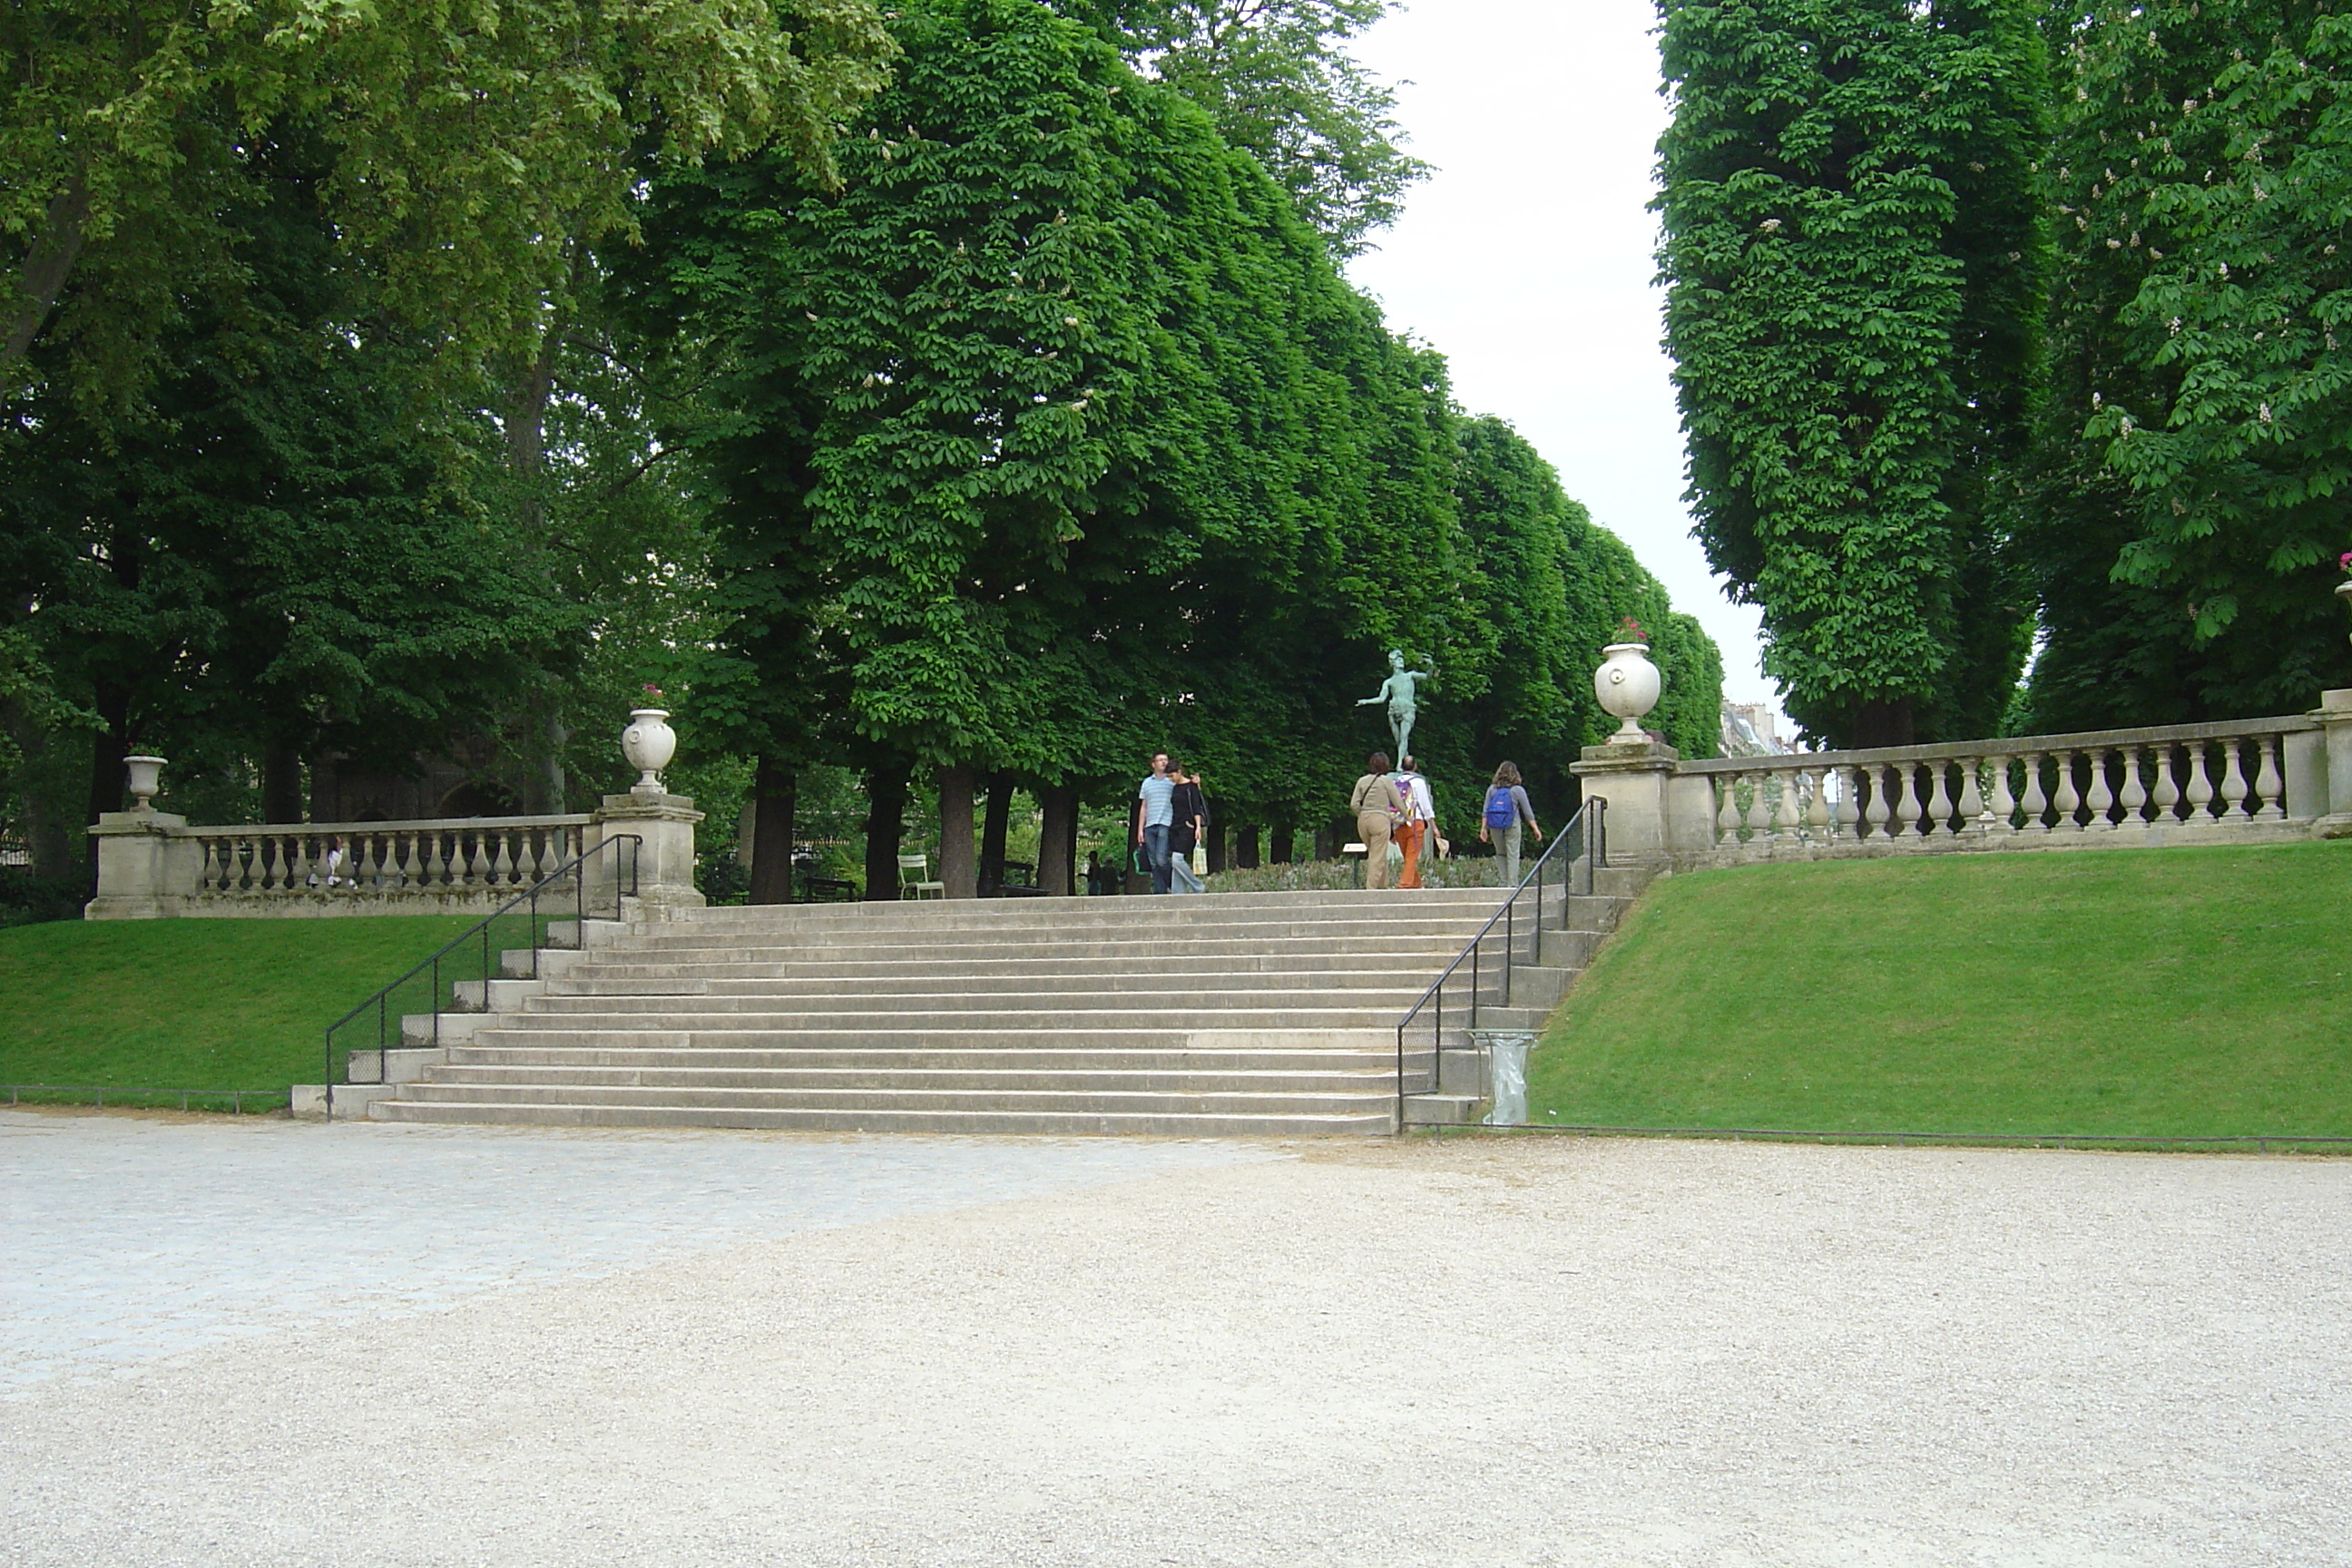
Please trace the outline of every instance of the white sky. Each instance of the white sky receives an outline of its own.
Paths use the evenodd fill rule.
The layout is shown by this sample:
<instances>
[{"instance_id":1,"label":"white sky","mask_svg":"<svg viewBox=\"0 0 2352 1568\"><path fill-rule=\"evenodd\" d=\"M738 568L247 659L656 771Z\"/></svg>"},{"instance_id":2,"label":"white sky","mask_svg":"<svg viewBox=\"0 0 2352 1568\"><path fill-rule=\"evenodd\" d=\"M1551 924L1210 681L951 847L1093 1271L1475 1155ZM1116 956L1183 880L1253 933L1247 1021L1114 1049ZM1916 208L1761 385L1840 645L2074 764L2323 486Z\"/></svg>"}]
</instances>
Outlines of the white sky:
<instances>
[{"instance_id":1,"label":"white sky","mask_svg":"<svg viewBox=\"0 0 2352 1568\"><path fill-rule=\"evenodd\" d=\"M1676 609L1696 616L1723 649L1727 700L1778 701L1758 666L1756 611L1728 602L1707 567L1682 500L1684 455L1653 279L1656 221L1648 211L1656 140L1664 124L1651 0L1418 0L1358 40L1357 58L1399 89L1399 119L1435 174L1411 193L1403 219L1349 268L1354 280L1381 300L1391 325L1444 352L1464 405L1509 420L1559 469L1564 485L1666 585Z\"/></svg>"}]
</instances>

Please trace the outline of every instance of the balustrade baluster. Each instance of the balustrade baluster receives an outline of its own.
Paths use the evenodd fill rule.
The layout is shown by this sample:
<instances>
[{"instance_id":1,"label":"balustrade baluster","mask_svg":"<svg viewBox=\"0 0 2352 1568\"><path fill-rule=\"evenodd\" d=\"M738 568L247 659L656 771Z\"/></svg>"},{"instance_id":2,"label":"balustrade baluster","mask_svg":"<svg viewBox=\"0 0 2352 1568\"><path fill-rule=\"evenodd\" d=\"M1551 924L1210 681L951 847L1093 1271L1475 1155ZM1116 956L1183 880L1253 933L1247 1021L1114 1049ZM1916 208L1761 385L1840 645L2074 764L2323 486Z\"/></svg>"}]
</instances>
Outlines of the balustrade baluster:
<instances>
[{"instance_id":1,"label":"balustrade baluster","mask_svg":"<svg viewBox=\"0 0 2352 1568\"><path fill-rule=\"evenodd\" d=\"M2124 769L2123 784L2118 795L2118 803L2122 809L2122 820L2119 825L2139 826L2144 820L2148 795L2140 777L2140 747L2130 746L2121 749Z\"/></svg>"},{"instance_id":2,"label":"balustrade baluster","mask_svg":"<svg viewBox=\"0 0 2352 1568\"><path fill-rule=\"evenodd\" d=\"M2252 814L2257 820L2284 820L2285 816L2280 754L2281 738L2274 734L2262 737L2255 790L2262 803L2261 808Z\"/></svg>"},{"instance_id":3,"label":"balustrade baluster","mask_svg":"<svg viewBox=\"0 0 2352 1568\"><path fill-rule=\"evenodd\" d=\"M1961 761L1961 790L1957 810L1960 820L1954 830L1956 834L1980 833L1986 825L1984 821L1987 809L1981 787L1980 775L1986 763L1981 757L1970 756Z\"/></svg>"},{"instance_id":4,"label":"balustrade baluster","mask_svg":"<svg viewBox=\"0 0 2352 1568\"><path fill-rule=\"evenodd\" d=\"M2154 748L2150 757L2155 774L2151 795L2156 809L2152 819L2160 826L2178 819L2178 807L2181 798L2178 758L2175 746L2165 742Z\"/></svg>"},{"instance_id":5,"label":"balustrade baluster","mask_svg":"<svg viewBox=\"0 0 2352 1568\"><path fill-rule=\"evenodd\" d=\"M1796 837L1800 811L1795 773L1785 769L1776 769L1768 776L1772 792L1766 825L1766 836L1775 842Z\"/></svg>"},{"instance_id":6,"label":"balustrade baluster","mask_svg":"<svg viewBox=\"0 0 2352 1568\"><path fill-rule=\"evenodd\" d=\"M1717 817L1718 841L1737 842L1743 815L1738 805L1738 785L1742 775L1737 773L1717 774L1719 797Z\"/></svg>"},{"instance_id":7,"label":"balustrade baluster","mask_svg":"<svg viewBox=\"0 0 2352 1568\"><path fill-rule=\"evenodd\" d=\"M2204 742L2189 742L2190 770L2186 794L2189 808L2188 818L2191 823L2200 825L2210 820L2210 806L2216 792L2209 772L2208 746Z\"/></svg>"},{"instance_id":8,"label":"balustrade baluster","mask_svg":"<svg viewBox=\"0 0 2352 1568\"><path fill-rule=\"evenodd\" d=\"M1834 815L1837 835L1843 839L1862 837L1859 786L1860 769L1851 766L1839 766L1834 771L1839 782L1838 798L1835 804Z\"/></svg>"},{"instance_id":9,"label":"balustrade baluster","mask_svg":"<svg viewBox=\"0 0 2352 1568\"><path fill-rule=\"evenodd\" d=\"M2115 805L2115 795L2108 771L2113 751L2108 748L2098 748L2092 751L2087 805L2089 814L2084 826L2089 831L2112 832L2116 826L2111 816Z\"/></svg>"},{"instance_id":10,"label":"balustrade baluster","mask_svg":"<svg viewBox=\"0 0 2352 1568\"><path fill-rule=\"evenodd\" d=\"M1801 775L1806 787L1805 829L1807 837L1819 840L1828 837L1831 820L1826 787L1827 776L1824 770L1811 769Z\"/></svg>"},{"instance_id":11,"label":"balustrade baluster","mask_svg":"<svg viewBox=\"0 0 2352 1568\"><path fill-rule=\"evenodd\" d=\"M1864 812L1864 837L1886 837L1892 832L1887 824L1893 814L1889 795L1889 770L1884 767L1874 767L1867 770L1870 791L1869 802Z\"/></svg>"},{"instance_id":12,"label":"balustrade baluster","mask_svg":"<svg viewBox=\"0 0 2352 1568\"><path fill-rule=\"evenodd\" d=\"M2242 769L2242 741L2234 738L2221 742L2225 763L2224 773L2220 791L2222 803L2219 815L2225 820L2239 820L2252 817L2252 807L2248 803L2249 786Z\"/></svg>"},{"instance_id":13,"label":"balustrade baluster","mask_svg":"<svg viewBox=\"0 0 2352 1568\"><path fill-rule=\"evenodd\" d=\"M2042 774L2042 752L2028 752L2023 756L2025 790L2021 805L2024 814L2022 830L2031 833L2047 833L2051 828L2044 816L2049 808L2049 800L2044 789Z\"/></svg>"},{"instance_id":14,"label":"balustrade baluster","mask_svg":"<svg viewBox=\"0 0 2352 1568\"><path fill-rule=\"evenodd\" d=\"M501 888L511 886L516 879L516 860L513 853L516 832L510 829L501 829L496 833L497 846L496 857L492 868L493 881Z\"/></svg>"},{"instance_id":15,"label":"balustrade baluster","mask_svg":"<svg viewBox=\"0 0 2352 1568\"><path fill-rule=\"evenodd\" d=\"M2077 818L2081 799L2074 775L2074 768L2079 753L2070 751L2054 753L2056 791L2051 803L2055 813L2051 830L2079 830L2082 825Z\"/></svg>"},{"instance_id":16,"label":"balustrade baluster","mask_svg":"<svg viewBox=\"0 0 2352 1568\"><path fill-rule=\"evenodd\" d=\"M2009 835L2020 830L2017 819L2018 803L2011 785L2011 770L2013 759L2005 754L1990 761L1993 792L1990 806L1992 831Z\"/></svg>"},{"instance_id":17,"label":"balustrade baluster","mask_svg":"<svg viewBox=\"0 0 2352 1568\"><path fill-rule=\"evenodd\" d=\"M1927 836L1948 835L1952 830L1953 802L1948 788L1948 777L1951 763L1938 762L1929 764L1932 786L1922 830Z\"/></svg>"}]
</instances>

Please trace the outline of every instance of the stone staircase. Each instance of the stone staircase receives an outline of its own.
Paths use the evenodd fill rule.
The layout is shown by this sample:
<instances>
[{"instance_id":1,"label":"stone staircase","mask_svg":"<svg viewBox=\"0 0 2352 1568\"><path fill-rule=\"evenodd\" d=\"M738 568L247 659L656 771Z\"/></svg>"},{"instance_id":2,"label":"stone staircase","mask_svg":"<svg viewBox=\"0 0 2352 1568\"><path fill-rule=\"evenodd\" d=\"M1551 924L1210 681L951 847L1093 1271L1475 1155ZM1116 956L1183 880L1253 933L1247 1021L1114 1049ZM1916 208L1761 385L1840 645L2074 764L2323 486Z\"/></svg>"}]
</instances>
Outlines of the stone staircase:
<instances>
[{"instance_id":1,"label":"stone staircase","mask_svg":"<svg viewBox=\"0 0 2352 1568\"><path fill-rule=\"evenodd\" d=\"M1386 1132L1397 1128L1397 1021L1496 911L1493 889L719 908L653 923L591 922L570 951L541 951L536 977L459 988L477 1012L406 1019L406 1044L380 1063L384 1084L337 1087L338 1113L407 1121L740 1127L807 1130L1175 1134ZM1538 1027L1639 885L1633 873L1601 871L1598 896L1569 900L1568 931L1548 936L1545 968L1517 967L1512 1007L1481 1005L1481 1027ZM1449 1017L1437 1095L1414 1097L1406 1121L1475 1121L1483 1089L1467 1031ZM1429 1086L1431 1036L1417 1030L1411 1077ZM357 1054L352 1077L378 1077L373 1053ZM529 973L530 953L513 953L509 973Z\"/></svg>"}]
</instances>

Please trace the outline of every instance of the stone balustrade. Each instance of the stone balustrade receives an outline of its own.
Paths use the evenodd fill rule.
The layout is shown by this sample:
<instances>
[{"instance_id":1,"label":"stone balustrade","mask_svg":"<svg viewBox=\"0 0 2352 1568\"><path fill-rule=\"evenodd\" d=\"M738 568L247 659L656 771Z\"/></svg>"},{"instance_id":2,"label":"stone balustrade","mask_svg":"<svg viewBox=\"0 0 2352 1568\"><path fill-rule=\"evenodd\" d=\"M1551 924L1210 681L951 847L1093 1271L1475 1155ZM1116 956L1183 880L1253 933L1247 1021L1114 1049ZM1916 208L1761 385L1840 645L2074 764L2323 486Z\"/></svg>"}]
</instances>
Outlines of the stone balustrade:
<instances>
[{"instance_id":1,"label":"stone balustrade","mask_svg":"<svg viewBox=\"0 0 2352 1568\"><path fill-rule=\"evenodd\" d=\"M1685 761L1669 747L1645 741L1590 747L1575 768L1588 793L1611 799L1612 857L1694 867L1751 860L1923 852L2238 843L2352 834L2352 690L2327 692L2312 713L2228 721L1880 749Z\"/></svg>"},{"instance_id":2,"label":"stone balustrade","mask_svg":"<svg viewBox=\"0 0 2352 1568\"><path fill-rule=\"evenodd\" d=\"M599 810L590 814L385 822L196 826L152 807L104 816L89 831L99 843L100 884L86 918L258 917L415 914L487 915L611 837L633 841L590 862L589 900L609 904L614 877L635 889L630 907L647 918L704 901L694 887L694 825L701 819L691 800L656 790L604 797ZM552 889L563 898L569 880Z\"/></svg>"},{"instance_id":3,"label":"stone balustrade","mask_svg":"<svg viewBox=\"0 0 2352 1568\"><path fill-rule=\"evenodd\" d=\"M2321 726L2307 717L2281 718L1927 746L1685 763L1680 771L1709 780L1717 847L1770 852L1797 847L1915 849L1995 847L2057 837L2109 835L2145 843L2239 840L2247 829L2309 821L2326 813L2327 804L2310 763Z\"/></svg>"},{"instance_id":4,"label":"stone balustrade","mask_svg":"<svg viewBox=\"0 0 2352 1568\"><path fill-rule=\"evenodd\" d=\"M453 891L509 894L530 887L582 854L593 818L583 815L240 826L190 826L181 835L195 844L198 859L195 886L187 896L198 904L291 896L345 901L407 898L438 905Z\"/></svg>"}]
</instances>

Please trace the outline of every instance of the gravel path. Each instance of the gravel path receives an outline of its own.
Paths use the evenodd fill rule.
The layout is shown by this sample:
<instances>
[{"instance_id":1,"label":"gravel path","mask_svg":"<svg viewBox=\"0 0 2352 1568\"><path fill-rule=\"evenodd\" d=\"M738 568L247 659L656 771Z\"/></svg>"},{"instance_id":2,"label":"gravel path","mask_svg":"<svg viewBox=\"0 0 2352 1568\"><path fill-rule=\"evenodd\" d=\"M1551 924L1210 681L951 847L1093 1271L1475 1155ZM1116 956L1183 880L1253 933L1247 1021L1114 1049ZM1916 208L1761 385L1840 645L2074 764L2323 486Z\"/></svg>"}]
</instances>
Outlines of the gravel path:
<instances>
[{"instance_id":1,"label":"gravel path","mask_svg":"<svg viewBox=\"0 0 2352 1568\"><path fill-rule=\"evenodd\" d=\"M0 1560L14 1564L688 1564L2352 1563L2352 1162L1573 1141L1224 1143L624 1135L205 1125L46 1117L0 1121L0 1354L19 1372L0 1402ZM366 1196L408 1240L378 1255L356 1237L286 1312L284 1247L326 1222L353 1163L436 1163L443 1179ZM173 1244L125 1243L99 1266L73 1220L122 1221L122 1185L161 1182L145 1214ZM56 1268L87 1279L74 1297L113 1326L79 1342L20 1280ZM220 1177L241 1160L251 1173L323 1170L255 1246L251 1176ZM265 1289L173 1300L249 1269ZM468 1253L435 1226L464 1219L491 1233ZM103 1175L127 1146L142 1164L121 1184Z\"/></svg>"}]
</instances>

